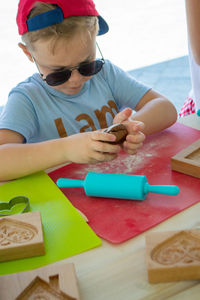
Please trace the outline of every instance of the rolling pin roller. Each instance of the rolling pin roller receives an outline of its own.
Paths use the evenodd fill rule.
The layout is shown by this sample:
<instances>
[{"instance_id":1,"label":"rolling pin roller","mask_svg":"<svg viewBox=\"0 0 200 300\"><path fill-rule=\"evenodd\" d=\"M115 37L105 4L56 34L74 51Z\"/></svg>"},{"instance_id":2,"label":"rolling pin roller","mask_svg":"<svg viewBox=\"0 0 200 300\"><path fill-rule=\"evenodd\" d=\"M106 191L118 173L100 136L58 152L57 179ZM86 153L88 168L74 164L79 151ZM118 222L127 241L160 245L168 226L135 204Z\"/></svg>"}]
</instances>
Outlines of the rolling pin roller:
<instances>
[{"instance_id":1,"label":"rolling pin roller","mask_svg":"<svg viewBox=\"0 0 200 300\"><path fill-rule=\"evenodd\" d=\"M170 195L176 195L180 192L178 186L168 185L150 185L148 184L146 176L138 175L117 174L107 173L102 173L88 172L84 180L71 179L67 178L61 178L57 180L58 187L62 188L83 187L87 196L103 197L108 198L116 198L138 200L144 200L149 192Z\"/></svg>"}]
</instances>

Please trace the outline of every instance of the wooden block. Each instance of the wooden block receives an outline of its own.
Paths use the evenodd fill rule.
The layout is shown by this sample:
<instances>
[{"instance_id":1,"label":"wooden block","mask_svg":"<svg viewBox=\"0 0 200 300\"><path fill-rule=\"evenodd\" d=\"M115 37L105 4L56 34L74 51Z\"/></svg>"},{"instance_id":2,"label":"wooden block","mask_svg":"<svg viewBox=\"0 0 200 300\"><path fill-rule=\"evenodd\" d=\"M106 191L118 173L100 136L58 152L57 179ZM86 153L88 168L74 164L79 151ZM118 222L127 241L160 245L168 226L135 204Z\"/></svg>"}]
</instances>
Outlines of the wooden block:
<instances>
[{"instance_id":1,"label":"wooden block","mask_svg":"<svg viewBox=\"0 0 200 300\"><path fill-rule=\"evenodd\" d=\"M189 175L199 178L200 178L200 140L198 140L171 158L171 166L172 170L173 170Z\"/></svg>"},{"instance_id":2,"label":"wooden block","mask_svg":"<svg viewBox=\"0 0 200 300\"><path fill-rule=\"evenodd\" d=\"M79 300L80 296L78 286L77 279L74 266L72 263L65 264L59 265L50 265L30 271L8 275L0 276L0 299L11 300L15 299L16 300L41 299L47 299L74 300Z\"/></svg>"},{"instance_id":3,"label":"wooden block","mask_svg":"<svg viewBox=\"0 0 200 300\"><path fill-rule=\"evenodd\" d=\"M40 212L39 211L35 212L32 212L3 217L0 218L0 262L5 261L23 258L35 256L44 255L45 251L41 219Z\"/></svg>"},{"instance_id":4,"label":"wooden block","mask_svg":"<svg viewBox=\"0 0 200 300\"><path fill-rule=\"evenodd\" d=\"M146 235L146 255L147 263L148 279L150 283L165 282L185 280L189 280L200 279L200 230L195 229L193 230L176 231L164 232L156 232L150 233Z\"/></svg>"}]
</instances>

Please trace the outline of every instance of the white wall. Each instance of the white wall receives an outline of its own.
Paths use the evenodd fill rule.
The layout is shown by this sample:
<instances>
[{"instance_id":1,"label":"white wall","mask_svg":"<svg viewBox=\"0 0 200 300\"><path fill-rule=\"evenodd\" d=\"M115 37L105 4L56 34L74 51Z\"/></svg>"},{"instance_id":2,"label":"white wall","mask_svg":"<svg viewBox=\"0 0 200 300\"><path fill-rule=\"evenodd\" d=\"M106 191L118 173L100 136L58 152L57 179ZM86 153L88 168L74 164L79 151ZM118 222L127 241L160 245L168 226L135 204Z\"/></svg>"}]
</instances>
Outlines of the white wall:
<instances>
[{"instance_id":1,"label":"white wall","mask_svg":"<svg viewBox=\"0 0 200 300\"><path fill-rule=\"evenodd\" d=\"M187 54L187 42L184 1L182 0L126 0L122 1L112 0L95 0L97 10L108 22L111 30L104 36L97 38L103 53L104 57L109 59L114 63L126 70L137 68L185 55ZM8 93L11 88L34 72L36 71L35 67L21 52L17 45L20 40L15 22L18 0L10 0L8 1L2 1L0 13L1 42L0 51L0 77L1 89L0 106L6 102Z\"/></svg>"}]
</instances>

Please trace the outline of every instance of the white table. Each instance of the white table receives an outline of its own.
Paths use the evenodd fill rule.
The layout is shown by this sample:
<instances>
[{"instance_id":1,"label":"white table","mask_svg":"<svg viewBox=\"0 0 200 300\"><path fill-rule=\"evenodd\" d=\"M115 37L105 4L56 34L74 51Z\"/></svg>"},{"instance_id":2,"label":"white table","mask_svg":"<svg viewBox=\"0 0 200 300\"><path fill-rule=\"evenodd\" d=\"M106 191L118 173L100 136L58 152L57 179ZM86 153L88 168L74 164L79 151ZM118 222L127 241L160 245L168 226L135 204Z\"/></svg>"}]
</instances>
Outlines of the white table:
<instances>
[{"instance_id":1,"label":"white table","mask_svg":"<svg viewBox=\"0 0 200 300\"><path fill-rule=\"evenodd\" d=\"M119 245L114 245L102 240L102 246L67 259L64 261L73 262L75 265L82 300L112 300L161 300L168 299L195 300L200 299L200 281L186 281L157 284L148 284L145 259L145 232L134 238L126 242ZM159 225L147 231L165 231L187 229L200 227L200 203L191 207L163 222ZM200 118L195 115L190 116L180 119L179 122L200 130Z\"/></svg>"}]
</instances>

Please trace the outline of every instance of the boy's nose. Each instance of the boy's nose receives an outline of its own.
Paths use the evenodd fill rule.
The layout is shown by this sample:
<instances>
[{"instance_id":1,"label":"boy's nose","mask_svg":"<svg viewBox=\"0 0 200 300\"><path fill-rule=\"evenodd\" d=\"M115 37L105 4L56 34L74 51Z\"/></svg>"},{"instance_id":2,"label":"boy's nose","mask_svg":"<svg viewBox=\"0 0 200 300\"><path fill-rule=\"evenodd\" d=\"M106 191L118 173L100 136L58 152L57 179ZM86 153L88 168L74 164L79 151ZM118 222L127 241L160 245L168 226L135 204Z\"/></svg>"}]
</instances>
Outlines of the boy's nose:
<instances>
[{"instance_id":1,"label":"boy's nose","mask_svg":"<svg viewBox=\"0 0 200 300\"><path fill-rule=\"evenodd\" d=\"M72 81L70 82L75 81L80 81L82 78L82 76L77 69L74 69L74 71L73 69L70 77L68 81Z\"/></svg>"}]
</instances>

